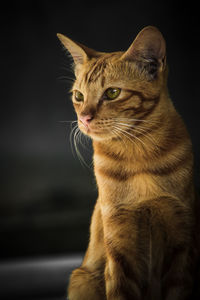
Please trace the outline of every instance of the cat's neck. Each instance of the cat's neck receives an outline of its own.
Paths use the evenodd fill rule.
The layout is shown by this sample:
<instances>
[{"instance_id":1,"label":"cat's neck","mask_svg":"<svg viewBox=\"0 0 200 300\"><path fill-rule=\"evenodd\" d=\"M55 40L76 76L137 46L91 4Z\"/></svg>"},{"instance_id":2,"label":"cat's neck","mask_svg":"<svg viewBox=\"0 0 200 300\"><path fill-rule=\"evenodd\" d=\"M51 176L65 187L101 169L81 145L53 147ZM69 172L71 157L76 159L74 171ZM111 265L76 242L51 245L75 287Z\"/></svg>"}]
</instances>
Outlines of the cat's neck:
<instances>
[{"instance_id":1,"label":"cat's neck","mask_svg":"<svg viewBox=\"0 0 200 300\"><path fill-rule=\"evenodd\" d=\"M143 125L142 129L134 131L129 130L129 132L107 140L93 141L94 155L94 163L100 160L103 165L103 163L107 164L106 159L113 162L119 164L119 163L123 164L127 162L129 163L133 163L139 167L139 165L144 166L144 164L155 158L161 150L162 146L163 138L162 131L165 131L166 124L157 121L151 123L150 127L148 123Z\"/></svg>"},{"instance_id":2,"label":"cat's neck","mask_svg":"<svg viewBox=\"0 0 200 300\"><path fill-rule=\"evenodd\" d=\"M108 158L112 159L117 162L118 161L123 161L121 162L129 161L138 160L139 157L144 157L146 151L150 152L148 148L145 152L145 148L143 144L144 143L142 139L139 140L139 137L136 137L135 140L128 136L126 137L121 136L123 137L115 138L109 140L101 141L94 141L93 144L94 152L94 156L97 156L102 158Z\"/></svg>"},{"instance_id":3,"label":"cat's neck","mask_svg":"<svg viewBox=\"0 0 200 300\"><path fill-rule=\"evenodd\" d=\"M95 172L99 169L99 165L102 168L116 165L118 167L125 167L130 166L130 168L136 172L139 172L151 166L157 159L159 160L170 153L170 155L176 155L174 152L175 147L177 149L178 144L190 145L190 140L186 129L181 118L173 108L161 117L160 116L160 121L154 122L151 127L146 126L146 130L140 131L139 134L135 133L131 133L107 140L97 141L93 141L94 155L94 162Z\"/></svg>"},{"instance_id":4,"label":"cat's neck","mask_svg":"<svg viewBox=\"0 0 200 300\"><path fill-rule=\"evenodd\" d=\"M94 163L95 167L98 165L109 167L109 164L114 165L114 164L118 165L123 165L127 163L130 163L134 165L136 169L140 169L144 164L146 160L146 162L155 155L156 151L156 145L153 144L148 146L146 143L145 139L140 137L136 137L135 140L128 137L127 138L121 137L123 138L115 138L105 141L93 141L94 155Z\"/></svg>"},{"instance_id":5,"label":"cat's neck","mask_svg":"<svg viewBox=\"0 0 200 300\"><path fill-rule=\"evenodd\" d=\"M184 181L186 186L191 182L192 166L193 162L191 144L189 137L181 118L176 114L167 115L163 122L152 132L146 136L141 136L141 141L137 140L137 143L128 138L126 140L121 138L102 141L93 141L94 153L94 169L98 187L100 199L110 199L120 203L122 197L126 201L139 201L144 198L150 198L156 195L166 194L168 189L168 181L162 181L162 185L157 184L158 178L163 176L163 174L173 174L173 170L176 170L183 161L184 170L183 174L188 173L187 180ZM177 176L177 184L170 192L179 198L180 192L177 186L178 185L182 186L183 179L181 175L179 179ZM175 178L171 178L173 183Z\"/></svg>"}]
</instances>

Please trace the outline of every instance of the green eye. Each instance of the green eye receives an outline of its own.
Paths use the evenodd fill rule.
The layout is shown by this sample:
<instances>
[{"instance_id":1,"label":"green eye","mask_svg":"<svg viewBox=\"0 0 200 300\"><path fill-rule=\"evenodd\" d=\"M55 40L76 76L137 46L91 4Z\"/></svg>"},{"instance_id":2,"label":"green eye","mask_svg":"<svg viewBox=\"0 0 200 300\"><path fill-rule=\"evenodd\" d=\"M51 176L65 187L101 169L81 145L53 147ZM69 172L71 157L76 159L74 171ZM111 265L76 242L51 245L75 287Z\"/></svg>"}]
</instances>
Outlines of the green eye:
<instances>
[{"instance_id":1,"label":"green eye","mask_svg":"<svg viewBox=\"0 0 200 300\"><path fill-rule=\"evenodd\" d=\"M121 91L121 89L119 88L108 88L105 93L106 99L108 100L112 100L116 99L119 95Z\"/></svg>"},{"instance_id":2,"label":"green eye","mask_svg":"<svg viewBox=\"0 0 200 300\"><path fill-rule=\"evenodd\" d=\"M84 97L82 93L80 91L76 90L75 93L75 97L76 101L80 102L83 101L84 101Z\"/></svg>"}]
</instances>

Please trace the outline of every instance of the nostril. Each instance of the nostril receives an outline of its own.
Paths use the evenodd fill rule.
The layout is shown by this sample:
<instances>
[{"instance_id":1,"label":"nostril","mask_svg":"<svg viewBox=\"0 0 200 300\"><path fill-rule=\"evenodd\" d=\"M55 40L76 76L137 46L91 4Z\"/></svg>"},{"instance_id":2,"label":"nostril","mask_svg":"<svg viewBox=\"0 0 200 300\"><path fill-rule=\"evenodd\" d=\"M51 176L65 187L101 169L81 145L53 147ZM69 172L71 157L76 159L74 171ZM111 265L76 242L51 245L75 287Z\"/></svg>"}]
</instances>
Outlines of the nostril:
<instances>
[{"instance_id":1,"label":"nostril","mask_svg":"<svg viewBox=\"0 0 200 300\"><path fill-rule=\"evenodd\" d=\"M82 123L86 126L88 126L88 125L93 118L93 116L91 115L81 115L79 118Z\"/></svg>"},{"instance_id":2,"label":"nostril","mask_svg":"<svg viewBox=\"0 0 200 300\"><path fill-rule=\"evenodd\" d=\"M91 121L93 117L91 116L93 115L90 115L86 116L86 121L89 122Z\"/></svg>"}]
</instances>

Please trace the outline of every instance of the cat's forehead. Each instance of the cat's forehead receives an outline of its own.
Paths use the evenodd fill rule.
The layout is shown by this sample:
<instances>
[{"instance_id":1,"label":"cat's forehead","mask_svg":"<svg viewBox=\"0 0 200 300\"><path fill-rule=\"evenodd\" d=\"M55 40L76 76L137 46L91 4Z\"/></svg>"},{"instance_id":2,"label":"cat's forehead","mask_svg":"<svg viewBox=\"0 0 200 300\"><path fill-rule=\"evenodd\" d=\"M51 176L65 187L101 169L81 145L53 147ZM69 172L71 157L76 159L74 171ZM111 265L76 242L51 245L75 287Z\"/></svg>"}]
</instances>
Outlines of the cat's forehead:
<instances>
[{"instance_id":1,"label":"cat's forehead","mask_svg":"<svg viewBox=\"0 0 200 300\"><path fill-rule=\"evenodd\" d=\"M115 80L117 80L119 76L119 66L120 58L122 54L122 52L116 52L114 53L107 53L97 58L94 58L83 65L78 68L80 69L77 70L75 86L80 88L83 89L87 88L92 87L104 88L104 85L110 81Z\"/></svg>"}]
</instances>

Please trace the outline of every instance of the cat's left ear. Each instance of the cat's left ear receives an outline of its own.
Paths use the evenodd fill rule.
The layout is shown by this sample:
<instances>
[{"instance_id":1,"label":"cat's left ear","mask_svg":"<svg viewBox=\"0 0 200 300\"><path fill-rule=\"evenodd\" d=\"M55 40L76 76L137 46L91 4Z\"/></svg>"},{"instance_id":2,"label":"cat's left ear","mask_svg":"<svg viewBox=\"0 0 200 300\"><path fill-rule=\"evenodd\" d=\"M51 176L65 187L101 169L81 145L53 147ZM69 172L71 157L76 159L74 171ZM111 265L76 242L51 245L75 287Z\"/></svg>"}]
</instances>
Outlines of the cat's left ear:
<instances>
[{"instance_id":1,"label":"cat's left ear","mask_svg":"<svg viewBox=\"0 0 200 300\"><path fill-rule=\"evenodd\" d=\"M137 62L140 68L145 68L146 72L150 75L152 79L155 78L158 72L164 70L166 65L166 44L164 39L160 31L156 27L152 26L148 26L141 30L133 42L126 52L123 54L122 59L133 61Z\"/></svg>"},{"instance_id":2,"label":"cat's left ear","mask_svg":"<svg viewBox=\"0 0 200 300\"><path fill-rule=\"evenodd\" d=\"M62 34L58 33L57 36L66 49L69 51L74 61L75 65L77 65L85 63L85 62L93 57L97 57L101 54L100 53L81 44L77 42L72 41L71 39L67 37Z\"/></svg>"}]
</instances>

